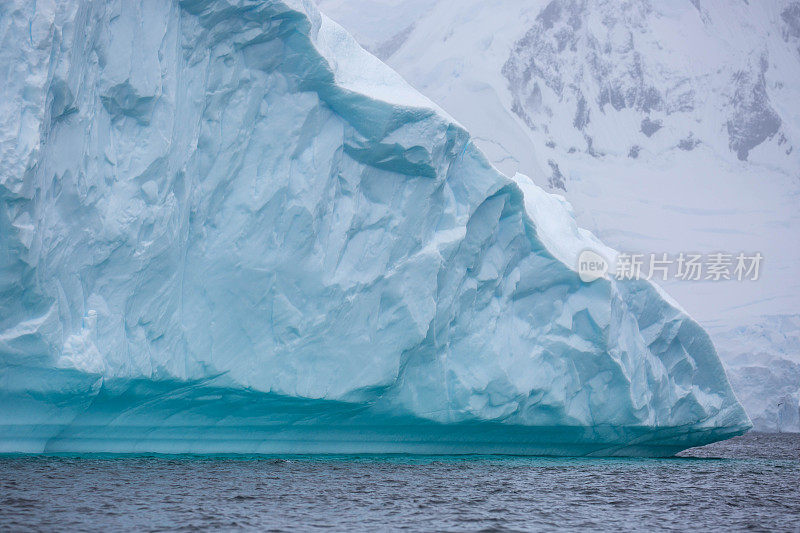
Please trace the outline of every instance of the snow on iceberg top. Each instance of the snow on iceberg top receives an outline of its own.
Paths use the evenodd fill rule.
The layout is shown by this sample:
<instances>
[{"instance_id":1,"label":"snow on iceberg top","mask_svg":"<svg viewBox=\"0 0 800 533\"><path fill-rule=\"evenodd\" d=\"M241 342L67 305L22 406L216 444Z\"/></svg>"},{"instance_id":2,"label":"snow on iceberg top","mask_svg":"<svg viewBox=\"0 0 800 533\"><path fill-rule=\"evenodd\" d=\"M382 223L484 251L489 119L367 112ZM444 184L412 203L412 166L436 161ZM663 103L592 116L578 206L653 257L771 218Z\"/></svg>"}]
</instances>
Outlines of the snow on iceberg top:
<instances>
[{"instance_id":1,"label":"snow on iceberg top","mask_svg":"<svg viewBox=\"0 0 800 533\"><path fill-rule=\"evenodd\" d=\"M327 61L339 86L371 98L398 105L431 109L448 121L461 127L455 119L407 83L398 73L367 51L340 25L318 10L312 0L304 0L296 6L305 11L314 25L310 35L318 51ZM537 232L554 255L571 269L576 270L580 251L590 249L600 254L613 265L618 252L603 243L587 230L577 226L569 204L563 196L549 193L537 186L528 176L517 174L512 178L524 194L526 211L534 222Z\"/></svg>"},{"instance_id":2,"label":"snow on iceberg top","mask_svg":"<svg viewBox=\"0 0 800 533\"><path fill-rule=\"evenodd\" d=\"M396 72L361 47L353 37L337 23L318 10L311 0L304 0L303 7L315 27L309 33L318 51L327 61L334 74L337 84L343 88L386 102L405 106L427 108L435 111L454 123L455 121L438 106L412 87Z\"/></svg>"}]
</instances>

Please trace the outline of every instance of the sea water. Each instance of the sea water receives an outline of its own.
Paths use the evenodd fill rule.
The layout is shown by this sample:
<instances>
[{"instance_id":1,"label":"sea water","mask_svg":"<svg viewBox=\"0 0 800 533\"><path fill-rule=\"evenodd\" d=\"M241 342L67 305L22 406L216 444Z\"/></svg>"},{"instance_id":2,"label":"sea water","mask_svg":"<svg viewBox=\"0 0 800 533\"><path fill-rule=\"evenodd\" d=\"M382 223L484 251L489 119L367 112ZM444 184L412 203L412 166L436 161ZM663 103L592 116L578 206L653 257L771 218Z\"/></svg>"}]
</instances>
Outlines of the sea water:
<instances>
[{"instance_id":1,"label":"sea water","mask_svg":"<svg viewBox=\"0 0 800 533\"><path fill-rule=\"evenodd\" d=\"M102 456L5 456L0 459L0 530L39 529L147 530L179 529L340 530L374 530L408 528L426 530L512 530L573 528L632 529L743 529L796 530L800 528L800 435L752 434L684 452L672 459L584 459L495 456Z\"/></svg>"}]
</instances>

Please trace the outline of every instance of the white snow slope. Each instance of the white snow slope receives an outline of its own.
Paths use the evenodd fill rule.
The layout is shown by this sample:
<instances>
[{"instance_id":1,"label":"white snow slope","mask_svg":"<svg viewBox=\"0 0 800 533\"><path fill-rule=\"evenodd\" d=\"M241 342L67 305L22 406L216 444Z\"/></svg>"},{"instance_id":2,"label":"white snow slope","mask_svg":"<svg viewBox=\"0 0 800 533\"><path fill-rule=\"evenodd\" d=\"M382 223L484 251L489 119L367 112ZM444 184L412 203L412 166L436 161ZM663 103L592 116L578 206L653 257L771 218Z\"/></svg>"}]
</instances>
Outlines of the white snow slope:
<instances>
[{"instance_id":1,"label":"white snow slope","mask_svg":"<svg viewBox=\"0 0 800 533\"><path fill-rule=\"evenodd\" d=\"M574 207L579 223L619 250L636 253L762 253L765 261L758 282L667 281L662 284L712 333L735 384L748 381L749 368L732 363L740 352L725 341L742 328L768 329L792 322L773 317L794 315L800 307L800 39L800 2L795 1L747 1L681 0L667 2L579 0L439 0L402 2L395 0L320 0L321 8L351 31L362 43L463 124L496 167L508 174L522 172L544 187L563 193ZM779 424L776 410L790 388L796 412L800 382L782 370L800 364L800 352L779 350L763 337L749 355L752 366L772 366L773 379L736 390L760 430L800 430L798 425ZM798 334L777 329L769 337Z\"/></svg>"}]
</instances>

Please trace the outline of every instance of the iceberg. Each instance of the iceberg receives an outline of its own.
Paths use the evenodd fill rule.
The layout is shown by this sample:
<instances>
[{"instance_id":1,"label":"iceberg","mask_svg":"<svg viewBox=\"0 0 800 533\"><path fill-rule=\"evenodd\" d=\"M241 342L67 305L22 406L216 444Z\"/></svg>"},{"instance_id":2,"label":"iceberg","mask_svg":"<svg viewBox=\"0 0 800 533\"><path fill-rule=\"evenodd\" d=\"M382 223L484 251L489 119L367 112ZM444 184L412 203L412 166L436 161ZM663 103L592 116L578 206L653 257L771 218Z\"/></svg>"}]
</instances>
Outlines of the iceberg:
<instances>
[{"instance_id":1,"label":"iceberg","mask_svg":"<svg viewBox=\"0 0 800 533\"><path fill-rule=\"evenodd\" d=\"M750 427L706 332L654 284L637 280L619 281L608 275L584 282L577 272L577 257L587 248L613 261L614 252L576 224L567 202L538 188L524 175L506 177L488 163L465 129L400 78L306 0L71 1L34 3L14 0L0 7L0 125L0 452L321 453L483 453L662 456L745 432Z\"/></svg>"}]
</instances>

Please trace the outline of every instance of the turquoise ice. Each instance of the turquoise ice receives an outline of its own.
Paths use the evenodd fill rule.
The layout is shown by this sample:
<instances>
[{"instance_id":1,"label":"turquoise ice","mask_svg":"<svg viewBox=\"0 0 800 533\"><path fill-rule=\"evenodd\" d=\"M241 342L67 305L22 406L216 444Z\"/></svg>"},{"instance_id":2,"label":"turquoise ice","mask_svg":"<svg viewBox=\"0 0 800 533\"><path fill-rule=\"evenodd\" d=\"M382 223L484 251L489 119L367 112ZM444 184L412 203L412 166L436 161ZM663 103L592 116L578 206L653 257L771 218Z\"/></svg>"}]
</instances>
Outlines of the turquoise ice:
<instances>
[{"instance_id":1,"label":"turquoise ice","mask_svg":"<svg viewBox=\"0 0 800 533\"><path fill-rule=\"evenodd\" d=\"M651 282L603 278L586 283L575 272L578 253L589 248L613 260L614 252L576 226L566 202L539 189L526 176L503 177L473 145L466 131L305 1L205 0L32 3L14 0L0 10L0 168L0 451L53 452L370 452L661 455L743 433L751 424L735 397L706 332Z\"/></svg>"}]
</instances>

